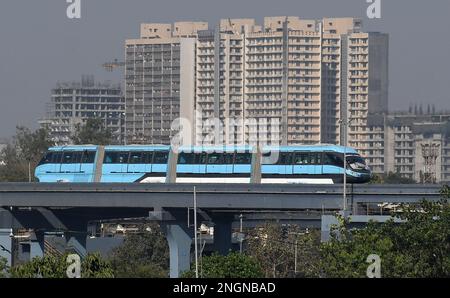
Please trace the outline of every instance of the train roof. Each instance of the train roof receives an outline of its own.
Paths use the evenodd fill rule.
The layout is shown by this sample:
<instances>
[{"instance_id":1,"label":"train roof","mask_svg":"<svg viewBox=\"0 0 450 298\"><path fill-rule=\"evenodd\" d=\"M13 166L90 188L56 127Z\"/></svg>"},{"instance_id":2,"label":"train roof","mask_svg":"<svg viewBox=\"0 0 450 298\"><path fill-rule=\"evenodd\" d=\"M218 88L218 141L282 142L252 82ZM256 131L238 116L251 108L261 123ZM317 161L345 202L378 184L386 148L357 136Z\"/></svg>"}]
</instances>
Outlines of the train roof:
<instances>
[{"instance_id":1,"label":"train roof","mask_svg":"<svg viewBox=\"0 0 450 298\"><path fill-rule=\"evenodd\" d=\"M170 147L169 145L112 145L108 146L105 146L105 150L117 151L128 150L135 150L148 151L161 150L165 150L169 151Z\"/></svg>"},{"instance_id":2,"label":"train roof","mask_svg":"<svg viewBox=\"0 0 450 298\"><path fill-rule=\"evenodd\" d=\"M57 146L51 147L50 146L49 151L61 151L66 150L70 151L89 150L97 150L97 147L99 146L93 145L70 145L68 146Z\"/></svg>"},{"instance_id":3,"label":"train roof","mask_svg":"<svg viewBox=\"0 0 450 298\"><path fill-rule=\"evenodd\" d=\"M282 151L286 152L299 151L331 151L340 153L344 153L344 151L347 153L353 154L357 154L358 153L354 148L336 145L328 144L322 144L318 145L303 145L281 146L267 146L263 147L263 151Z\"/></svg>"},{"instance_id":4,"label":"train roof","mask_svg":"<svg viewBox=\"0 0 450 298\"><path fill-rule=\"evenodd\" d=\"M179 152L231 152L240 151L247 152L252 150L254 146L246 145L219 145L215 146L180 146L178 149Z\"/></svg>"},{"instance_id":5,"label":"train roof","mask_svg":"<svg viewBox=\"0 0 450 298\"><path fill-rule=\"evenodd\" d=\"M354 148L328 144L321 144L317 145L303 145L281 146L264 146L262 151L282 151L286 152L299 151L330 151L342 153L356 154L358 153ZM222 146L180 146L177 151L186 152L217 152L252 151L255 146L247 145L226 145ZM111 145L109 146L105 146L105 150L115 151L132 150L152 151L157 150L170 150L170 145ZM69 146L55 146L48 149L51 151L58 151L67 150L71 151L80 150L97 150L98 146L96 145L71 145Z\"/></svg>"}]
</instances>

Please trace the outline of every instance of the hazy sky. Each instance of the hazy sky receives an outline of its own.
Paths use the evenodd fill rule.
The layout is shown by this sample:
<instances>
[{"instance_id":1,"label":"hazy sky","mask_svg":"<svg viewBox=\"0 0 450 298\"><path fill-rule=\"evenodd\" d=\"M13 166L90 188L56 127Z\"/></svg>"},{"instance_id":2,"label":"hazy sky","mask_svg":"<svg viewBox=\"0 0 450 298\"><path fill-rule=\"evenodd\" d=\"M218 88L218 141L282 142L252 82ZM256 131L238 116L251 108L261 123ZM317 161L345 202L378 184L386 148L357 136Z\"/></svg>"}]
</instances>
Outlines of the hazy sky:
<instances>
[{"instance_id":1,"label":"hazy sky","mask_svg":"<svg viewBox=\"0 0 450 298\"><path fill-rule=\"evenodd\" d=\"M79 80L82 74L94 74L96 79L119 81L122 77L122 69L108 74L100 65L115 58L124 59L124 39L138 37L140 22L173 22L179 20L201 20L210 22L210 27L223 18L256 18L260 23L264 16L292 15L304 18L343 17L353 16L363 18L365 30L386 32L390 34L390 109L408 109L410 103L434 103L438 109L450 109L450 5L449 0L382 0L382 19L370 20L366 17L367 0L152 0L81 0L82 14L79 20L68 19L66 15L67 4L65 0L0 0L0 138L13 135L16 124L37 127L36 121L45 114L45 103L49 101L50 91L57 81Z\"/></svg>"}]
</instances>

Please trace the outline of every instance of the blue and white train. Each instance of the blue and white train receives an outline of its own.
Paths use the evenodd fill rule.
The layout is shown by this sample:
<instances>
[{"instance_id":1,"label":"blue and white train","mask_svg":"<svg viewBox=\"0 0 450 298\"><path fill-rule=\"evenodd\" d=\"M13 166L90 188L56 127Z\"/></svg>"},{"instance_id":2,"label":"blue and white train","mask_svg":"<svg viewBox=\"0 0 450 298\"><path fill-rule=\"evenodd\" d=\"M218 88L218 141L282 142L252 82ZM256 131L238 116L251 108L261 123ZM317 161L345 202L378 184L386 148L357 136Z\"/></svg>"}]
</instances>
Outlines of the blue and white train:
<instances>
[{"instance_id":1,"label":"blue and white train","mask_svg":"<svg viewBox=\"0 0 450 298\"><path fill-rule=\"evenodd\" d=\"M169 146L155 145L107 146L81 145L79 146L69 146L51 147L36 168L35 175L39 182L73 182L160 183L168 182L187 183L289 183L328 184L339 183L343 182L344 166L344 152L346 156L346 176L348 183L366 183L371 179L372 173L365 161L353 148L333 145L262 147L260 151L251 146L191 147L180 147L176 152Z\"/></svg>"}]
</instances>

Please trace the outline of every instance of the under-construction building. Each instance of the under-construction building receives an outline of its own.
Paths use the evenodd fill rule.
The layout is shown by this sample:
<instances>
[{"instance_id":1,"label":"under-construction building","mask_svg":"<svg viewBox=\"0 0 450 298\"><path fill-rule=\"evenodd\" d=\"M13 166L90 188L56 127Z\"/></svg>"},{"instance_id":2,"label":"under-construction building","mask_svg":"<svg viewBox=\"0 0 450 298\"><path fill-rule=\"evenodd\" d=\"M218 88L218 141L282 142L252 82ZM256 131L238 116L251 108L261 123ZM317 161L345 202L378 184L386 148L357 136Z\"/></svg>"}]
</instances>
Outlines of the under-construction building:
<instances>
[{"instance_id":1,"label":"under-construction building","mask_svg":"<svg viewBox=\"0 0 450 298\"><path fill-rule=\"evenodd\" d=\"M40 126L48 128L53 141L58 145L67 145L72 143L71 137L74 135L77 125L82 125L88 118L101 118L104 122L105 128L111 130L113 137L113 143L119 144L123 144L124 134L125 105L120 84L114 84L110 82L96 83L93 76L82 76L81 82L58 82L51 92L51 99L47 106L46 117L39 121Z\"/></svg>"}]
</instances>

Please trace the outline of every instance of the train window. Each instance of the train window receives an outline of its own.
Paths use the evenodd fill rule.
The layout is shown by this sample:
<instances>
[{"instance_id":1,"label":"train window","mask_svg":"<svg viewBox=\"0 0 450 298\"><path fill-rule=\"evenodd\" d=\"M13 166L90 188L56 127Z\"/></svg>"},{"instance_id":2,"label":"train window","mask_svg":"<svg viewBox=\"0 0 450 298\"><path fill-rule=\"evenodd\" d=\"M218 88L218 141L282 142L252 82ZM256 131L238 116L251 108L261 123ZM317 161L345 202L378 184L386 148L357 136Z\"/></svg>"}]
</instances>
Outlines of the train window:
<instances>
[{"instance_id":1,"label":"train window","mask_svg":"<svg viewBox=\"0 0 450 298\"><path fill-rule=\"evenodd\" d=\"M84 151L82 156L81 163L94 163L95 159L96 152L94 151L86 151L88 150Z\"/></svg>"},{"instance_id":2,"label":"train window","mask_svg":"<svg viewBox=\"0 0 450 298\"><path fill-rule=\"evenodd\" d=\"M105 154L104 163L107 164L117 164L128 163L128 160L129 152L106 152Z\"/></svg>"},{"instance_id":3,"label":"train window","mask_svg":"<svg viewBox=\"0 0 450 298\"><path fill-rule=\"evenodd\" d=\"M322 163L322 154L317 152L312 152L314 153L310 153L310 164L319 165L323 164Z\"/></svg>"},{"instance_id":4,"label":"train window","mask_svg":"<svg viewBox=\"0 0 450 298\"><path fill-rule=\"evenodd\" d=\"M73 152L72 161L71 163L81 163L82 152Z\"/></svg>"},{"instance_id":5,"label":"train window","mask_svg":"<svg viewBox=\"0 0 450 298\"><path fill-rule=\"evenodd\" d=\"M129 163L132 164L139 164L143 163L143 159L142 158L143 152L130 152Z\"/></svg>"},{"instance_id":6,"label":"train window","mask_svg":"<svg viewBox=\"0 0 450 298\"><path fill-rule=\"evenodd\" d=\"M236 153L235 156L235 160L234 164L251 164L251 153Z\"/></svg>"},{"instance_id":7,"label":"train window","mask_svg":"<svg viewBox=\"0 0 450 298\"><path fill-rule=\"evenodd\" d=\"M332 152L326 152L324 155L324 164L327 165L335 165L333 166L343 167L343 154L340 154Z\"/></svg>"},{"instance_id":8,"label":"train window","mask_svg":"<svg viewBox=\"0 0 450 298\"><path fill-rule=\"evenodd\" d=\"M277 165L291 165L292 163L292 153L290 152L280 152L279 155L277 163Z\"/></svg>"},{"instance_id":9,"label":"train window","mask_svg":"<svg viewBox=\"0 0 450 298\"><path fill-rule=\"evenodd\" d=\"M153 152L143 152L143 154L142 159L143 163L147 164L151 164L152 162L153 156Z\"/></svg>"},{"instance_id":10,"label":"train window","mask_svg":"<svg viewBox=\"0 0 450 298\"><path fill-rule=\"evenodd\" d=\"M234 154L232 153L224 153L223 156L223 164L229 164L227 165L233 164Z\"/></svg>"},{"instance_id":11,"label":"train window","mask_svg":"<svg viewBox=\"0 0 450 298\"><path fill-rule=\"evenodd\" d=\"M52 152L47 152L46 154L41 160L38 165L49 164L47 163L51 163L54 161L52 161L54 153Z\"/></svg>"},{"instance_id":12,"label":"train window","mask_svg":"<svg viewBox=\"0 0 450 298\"><path fill-rule=\"evenodd\" d=\"M62 162L64 164L68 164L73 163L72 161L74 156L74 152L65 152L63 153Z\"/></svg>"},{"instance_id":13,"label":"train window","mask_svg":"<svg viewBox=\"0 0 450 298\"><path fill-rule=\"evenodd\" d=\"M52 159L52 163L57 163L57 164L61 163L62 155L63 155L62 152L55 152L54 154L53 152Z\"/></svg>"},{"instance_id":14,"label":"train window","mask_svg":"<svg viewBox=\"0 0 450 298\"><path fill-rule=\"evenodd\" d=\"M187 153L183 152L179 154L178 159L178 164L195 164L196 162L196 155L193 153Z\"/></svg>"},{"instance_id":15,"label":"train window","mask_svg":"<svg viewBox=\"0 0 450 298\"><path fill-rule=\"evenodd\" d=\"M296 152L295 154L294 161L294 165L305 165L310 164L310 154L306 152Z\"/></svg>"},{"instance_id":16,"label":"train window","mask_svg":"<svg viewBox=\"0 0 450 298\"><path fill-rule=\"evenodd\" d=\"M156 164L167 164L168 160L169 151L155 151L154 154L153 163Z\"/></svg>"},{"instance_id":17,"label":"train window","mask_svg":"<svg viewBox=\"0 0 450 298\"><path fill-rule=\"evenodd\" d=\"M196 163L199 164L203 165L206 164L207 158L207 153L198 153L200 154L196 154Z\"/></svg>"},{"instance_id":18,"label":"train window","mask_svg":"<svg viewBox=\"0 0 450 298\"><path fill-rule=\"evenodd\" d=\"M208 165L211 164L223 164L223 154L221 153L210 153L212 154L208 154L207 161Z\"/></svg>"}]
</instances>

